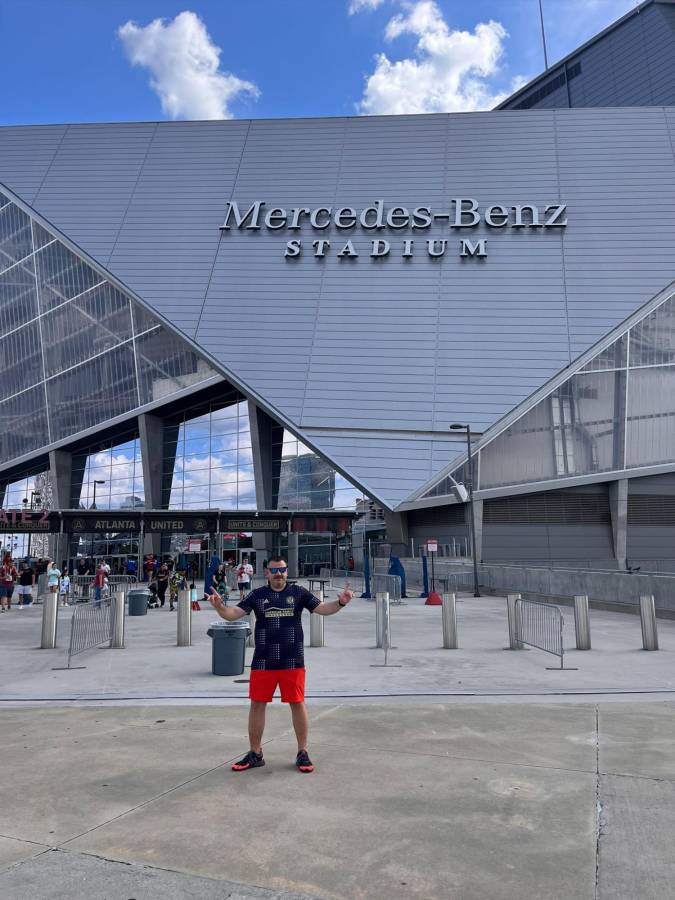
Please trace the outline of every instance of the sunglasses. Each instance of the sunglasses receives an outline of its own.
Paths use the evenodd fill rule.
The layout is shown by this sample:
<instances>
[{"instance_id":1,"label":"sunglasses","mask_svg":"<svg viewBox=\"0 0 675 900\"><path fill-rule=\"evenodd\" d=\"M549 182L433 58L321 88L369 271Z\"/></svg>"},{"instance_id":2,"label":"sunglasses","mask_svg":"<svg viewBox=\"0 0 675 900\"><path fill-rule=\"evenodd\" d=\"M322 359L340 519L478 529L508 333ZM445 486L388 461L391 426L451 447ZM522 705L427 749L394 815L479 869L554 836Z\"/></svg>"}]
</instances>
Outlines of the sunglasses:
<instances>
[{"instance_id":1,"label":"sunglasses","mask_svg":"<svg viewBox=\"0 0 675 900\"><path fill-rule=\"evenodd\" d=\"M277 574L282 574L287 573L288 569L287 565L282 567L269 567L268 569L269 573L274 575Z\"/></svg>"}]
</instances>

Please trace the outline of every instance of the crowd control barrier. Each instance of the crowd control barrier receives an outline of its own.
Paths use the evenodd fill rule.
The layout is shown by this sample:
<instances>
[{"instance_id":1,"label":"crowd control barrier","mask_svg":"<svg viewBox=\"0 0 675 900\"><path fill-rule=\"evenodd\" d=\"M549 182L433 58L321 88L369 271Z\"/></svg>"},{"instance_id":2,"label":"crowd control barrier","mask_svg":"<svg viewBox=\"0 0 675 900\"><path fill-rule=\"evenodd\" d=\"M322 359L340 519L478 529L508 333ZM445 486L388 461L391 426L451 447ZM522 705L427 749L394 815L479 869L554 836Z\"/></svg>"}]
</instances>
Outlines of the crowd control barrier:
<instances>
[{"instance_id":1,"label":"crowd control barrier","mask_svg":"<svg viewBox=\"0 0 675 900\"><path fill-rule=\"evenodd\" d=\"M515 625L517 642L543 650L560 658L560 666L555 668L564 669L563 626L564 618L561 609L555 605L533 601L518 599L515 603Z\"/></svg>"},{"instance_id":2,"label":"crowd control barrier","mask_svg":"<svg viewBox=\"0 0 675 900\"><path fill-rule=\"evenodd\" d=\"M85 651L106 643L111 647L113 643L114 614L112 604L108 601L104 601L101 605L82 604L75 607L72 614L67 668L70 670L72 657Z\"/></svg>"},{"instance_id":3,"label":"crowd control barrier","mask_svg":"<svg viewBox=\"0 0 675 900\"><path fill-rule=\"evenodd\" d=\"M385 592L388 594L390 602L397 604L401 604L401 580L399 576L395 575L388 575L376 573L372 575L373 586L376 594Z\"/></svg>"}]
</instances>

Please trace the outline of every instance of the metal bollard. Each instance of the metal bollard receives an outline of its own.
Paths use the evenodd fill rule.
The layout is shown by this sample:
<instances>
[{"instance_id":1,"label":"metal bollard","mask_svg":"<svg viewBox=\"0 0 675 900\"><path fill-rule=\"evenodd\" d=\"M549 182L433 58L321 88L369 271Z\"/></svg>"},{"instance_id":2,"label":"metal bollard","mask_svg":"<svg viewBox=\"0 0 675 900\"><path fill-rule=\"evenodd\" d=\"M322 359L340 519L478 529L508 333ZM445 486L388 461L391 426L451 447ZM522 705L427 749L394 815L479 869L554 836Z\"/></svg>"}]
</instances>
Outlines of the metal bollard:
<instances>
[{"instance_id":1,"label":"metal bollard","mask_svg":"<svg viewBox=\"0 0 675 900\"><path fill-rule=\"evenodd\" d=\"M123 585L118 585L112 596L112 609L113 621L112 638L110 646L114 649L124 649L125 645L125 609L126 591Z\"/></svg>"},{"instance_id":2,"label":"metal bollard","mask_svg":"<svg viewBox=\"0 0 675 900\"><path fill-rule=\"evenodd\" d=\"M43 595L42 627L41 640L41 649L56 649L58 614L58 593L50 593Z\"/></svg>"},{"instance_id":3,"label":"metal bollard","mask_svg":"<svg viewBox=\"0 0 675 900\"><path fill-rule=\"evenodd\" d=\"M655 603L653 595L643 595L639 597L640 607L640 614L643 643L643 650L659 650L657 627L655 612Z\"/></svg>"},{"instance_id":4,"label":"metal bollard","mask_svg":"<svg viewBox=\"0 0 675 900\"><path fill-rule=\"evenodd\" d=\"M177 610L177 646L191 646L191 622L192 606L191 593L189 590L179 591Z\"/></svg>"},{"instance_id":5,"label":"metal bollard","mask_svg":"<svg viewBox=\"0 0 675 900\"><path fill-rule=\"evenodd\" d=\"M381 602L382 610L382 629L381 633L382 647L384 651L385 659L384 665L387 666L388 652L391 647L390 613L390 602L388 594L386 592Z\"/></svg>"},{"instance_id":6,"label":"metal bollard","mask_svg":"<svg viewBox=\"0 0 675 900\"><path fill-rule=\"evenodd\" d=\"M442 596L442 616L443 638L443 649L458 649L457 621L456 610L456 597L455 593L444 593Z\"/></svg>"},{"instance_id":7,"label":"metal bollard","mask_svg":"<svg viewBox=\"0 0 675 900\"><path fill-rule=\"evenodd\" d=\"M521 599L521 593L507 595L507 608L509 636L509 649L523 649L523 644L517 638L518 634L517 623L517 601Z\"/></svg>"},{"instance_id":8,"label":"metal bollard","mask_svg":"<svg viewBox=\"0 0 675 900\"><path fill-rule=\"evenodd\" d=\"M324 618L322 615L310 614L310 647L324 647ZM323 602L323 589L317 592L316 596Z\"/></svg>"},{"instance_id":9,"label":"metal bollard","mask_svg":"<svg viewBox=\"0 0 675 900\"><path fill-rule=\"evenodd\" d=\"M249 621L250 634L247 638L246 647L254 647L255 645L254 637L255 621L255 617L253 613L250 613L248 617Z\"/></svg>"},{"instance_id":10,"label":"metal bollard","mask_svg":"<svg viewBox=\"0 0 675 900\"><path fill-rule=\"evenodd\" d=\"M575 630L577 650L591 650L591 639L588 595L574 595Z\"/></svg>"},{"instance_id":11,"label":"metal bollard","mask_svg":"<svg viewBox=\"0 0 675 900\"><path fill-rule=\"evenodd\" d=\"M377 592L375 597L376 623L376 648L381 648L383 645L382 641L383 627L383 610L385 598L388 602L389 597L388 592Z\"/></svg>"}]
</instances>

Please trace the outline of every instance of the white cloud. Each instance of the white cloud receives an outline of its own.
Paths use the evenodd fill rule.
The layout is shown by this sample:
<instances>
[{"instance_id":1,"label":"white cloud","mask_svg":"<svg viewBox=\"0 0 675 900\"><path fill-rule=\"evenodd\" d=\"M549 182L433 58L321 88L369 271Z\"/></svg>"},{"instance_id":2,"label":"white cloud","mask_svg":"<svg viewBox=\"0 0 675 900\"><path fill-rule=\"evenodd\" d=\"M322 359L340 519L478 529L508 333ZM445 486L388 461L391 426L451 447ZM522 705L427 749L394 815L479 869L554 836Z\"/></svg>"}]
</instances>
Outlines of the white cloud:
<instances>
[{"instance_id":1,"label":"white cloud","mask_svg":"<svg viewBox=\"0 0 675 900\"><path fill-rule=\"evenodd\" d=\"M491 109L516 88L503 93L495 92L486 79L498 72L504 41L509 35L500 23L492 20L477 24L473 32L450 30L435 0L419 0L404 4L405 12L394 16L386 26L385 37L389 42L406 33L418 37L414 57L393 62L383 53L376 55L375 71L367 78L363 97L357 108L364 114L399 114L466 111ZM517 79L513 84L520 85L523 79Z\"/></svg>"},{"instance_id":2,"label":"white cloud","mask_svg":"<svg viewBox=\"0 0 675 900\"><path fill-rule=\"evenodd\" d=\"M247 94L255 98L259 96L258 86L219 69L221 49L213 43L204 23L194 12L184 10L172 20L156 19L146 26L140 26L129 20L117 30L131 64L146 67L151 73L150 85L159 96L164 113L174 119L223 119L233 117L229 106L238 96Z\"/></svg>"},{"instance_id":3,"label":"white cloud","mask_svg":"<svg viewBox=\"0 0 675 900\"><path fill-rule=\"evenodd\" d=\"M384 0L351 0L348 11L350 16L364 10L374 10L384 3Z\"/></svg>"}]
</instances>

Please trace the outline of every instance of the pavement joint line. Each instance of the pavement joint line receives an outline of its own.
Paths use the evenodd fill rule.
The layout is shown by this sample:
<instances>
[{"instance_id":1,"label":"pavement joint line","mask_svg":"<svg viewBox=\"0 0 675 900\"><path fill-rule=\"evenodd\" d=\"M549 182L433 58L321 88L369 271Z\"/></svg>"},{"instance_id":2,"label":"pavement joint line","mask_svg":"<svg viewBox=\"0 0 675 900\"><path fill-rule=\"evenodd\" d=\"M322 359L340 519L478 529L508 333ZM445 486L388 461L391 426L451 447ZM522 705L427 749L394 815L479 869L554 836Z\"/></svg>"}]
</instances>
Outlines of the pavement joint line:
<instances>
[{"instance_id":1,"label":"pavement joint line","mask_svg":"<svg viewBox=\"0 0 675 900\"><path fill-rule=\"evenodd\" d=\"M18 836L0 833L0 838L4 838L10 840L14 840L23 843L34 844L41 847L45 848L50 849L50 845L30 839L17 837Z\"/></svg>"},{"instance_id":2,"label":"pavement joint line","mask_svg":"<svg viewBox=\"0 0 675 900\"><path fill-rule=\"evenodd\" d=\"M223 879L210 875L197 874L189 871L160 866L145 862L128 861L95 853L88 850L53 847L44 852L60 852L72 855L80 855L119 865L123 865L133 868L147 869L152 871L167 872L180 876L191 876L239 888L253 888L263 891L272 891L269 887L250 882L241 882L230 879ZM322 900L318 896L315 900Z\"/></svg>"},{"instance_id":3,"label":"pavement joint line","mask_svg":"<svg viewBox=\"0 0 675 900\"><path fill-rule=\"evenodd\" d=\"M193 782L204 776L223 768L237 759L239 753L231 758L225 760L221 763L204 771L180 783L175 785L144 801L95 826L56 844L54 849L63 849L68 844L95 831L144 807Z\"/></svg>"},{"instance_id":4,"label":"pavement joint line","mask_svg":"<svg viewBox=\"0 0 675 900\"><path fill-rule=\"evenodd\" d=\"M598 900L599 895L600 869L600 844L601 840L603 823L601 793L601 781L599 756L600 750L599 723L599 706L595 705L595 757L596 761L595 784L595 809L596 813L595 818L595 865L594 898Z\"/></svg>"},{"instance_id":5,"label":"pavement joint line","mask_svg":"<svg viewBox=\"0 0 675 900\"><path fill-rule=\"evenodd\" d=\"M652 776L629 773L609 772L604 772L602 771L599 773L600 777L633 779L647 781L651 781L657 783L662 783L669 784L675 782L675 776L671 777L659 776Z\"/></svg>"},{"instance_id":6,"label":"pavement joint line","mask_svg":"<svg viewBox=\"0 0 675 900\"><path fill-rule=\"evenodd\" d=\"M414 697L478 697L482 698L499 697L533 697L578 696L582 697L652 695L669 694L675 696L675 687L661 688L616 690L599 688L595 689L536 691L488 691L472 690L445 692L402 692L342 694L325 693L305 694L305 700L355 699L367 702L378 699ZM0 703L109 703L178 700L202 700L248 702L248 697L245 693L228 695L184 693L180 694L153 695L89 696L79 694L74 696L40 697L8 696L0 698Z\"/></svg>"}]
</instances>

